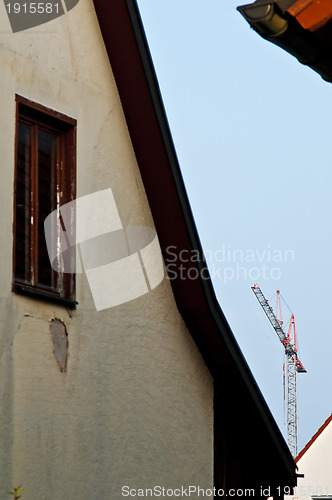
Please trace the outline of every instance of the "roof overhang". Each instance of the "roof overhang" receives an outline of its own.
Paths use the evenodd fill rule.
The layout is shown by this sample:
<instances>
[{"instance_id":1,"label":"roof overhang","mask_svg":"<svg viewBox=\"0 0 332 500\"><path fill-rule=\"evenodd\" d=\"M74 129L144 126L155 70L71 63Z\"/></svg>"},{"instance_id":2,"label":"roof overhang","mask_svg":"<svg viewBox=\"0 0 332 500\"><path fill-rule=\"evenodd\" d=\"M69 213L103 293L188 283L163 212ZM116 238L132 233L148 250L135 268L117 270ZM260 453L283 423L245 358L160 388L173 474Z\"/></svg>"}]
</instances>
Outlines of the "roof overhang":
<instances>
[{"instance_id":1,"label":"roof overhang","mask_svg":"<svg viewBox=\"0 0 332 500\"><path fill-rule=\"evenodd\" d=\"M216 454L229 470L228 477L239 478L245 488L254 483L273 487L296 486L296 465L243 356L215 296L210 277L206 271L203 253L186 192L166 116L157 80L141 20L136 0L93 0L105 45L118 89L129 131L163 253L166 258L169 245L183 251L203 256L198 262L180 262L184 266L197 266L199 279L193 280L177 278L170 280L177 306L214 378L216 391ZM239 468L234 467L236 463L242 464Z\"/></svg>"},{"instance_id":2,"label":"roof overhang","mask_svg":"<svg viewBox=\"0 0 332 500\"><path fill-rule=\"evenodd\" d=\"M303 64L308 66L321 75L324 80L332 83L332 3L328 0L258 0L254 3L240 6L237 9L256 32L265 39L279 46L297 58Z\"/></svg>"}]
</instances>

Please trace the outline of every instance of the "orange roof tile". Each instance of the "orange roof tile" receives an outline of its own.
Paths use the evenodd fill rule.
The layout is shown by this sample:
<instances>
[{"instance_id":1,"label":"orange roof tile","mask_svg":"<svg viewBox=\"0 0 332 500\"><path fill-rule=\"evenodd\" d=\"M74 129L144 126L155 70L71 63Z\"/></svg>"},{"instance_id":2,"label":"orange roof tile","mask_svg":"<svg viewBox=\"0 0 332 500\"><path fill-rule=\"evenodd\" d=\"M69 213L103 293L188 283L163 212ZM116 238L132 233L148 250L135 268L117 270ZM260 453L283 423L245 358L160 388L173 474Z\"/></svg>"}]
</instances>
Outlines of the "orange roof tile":
<instances>
[{"instance_id":1,"label":"orange roof tile","mask_svg":"<svg viewBox=\"0 0 332 500\"><path fill-rule=\"evenodd\" d=\"M332 17L332 0L298 0L288 9L288 13L295 17L302 27L311 31L314 31L322 26L328 22Z\"/></svg>"}]
</instances>

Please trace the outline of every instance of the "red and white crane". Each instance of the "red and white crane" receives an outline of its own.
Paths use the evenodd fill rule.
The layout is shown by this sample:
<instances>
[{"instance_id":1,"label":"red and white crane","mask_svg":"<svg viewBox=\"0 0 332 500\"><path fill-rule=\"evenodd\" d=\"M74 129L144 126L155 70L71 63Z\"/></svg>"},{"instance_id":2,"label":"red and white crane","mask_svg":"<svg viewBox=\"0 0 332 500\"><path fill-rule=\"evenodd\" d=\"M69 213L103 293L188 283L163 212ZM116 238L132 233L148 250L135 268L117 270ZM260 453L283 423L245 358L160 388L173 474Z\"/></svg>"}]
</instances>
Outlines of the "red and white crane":
<instances>
[{"instance_id":1,"label":"red and white crane","mask_svg":"<svg viewBox=\"0 0 332 500\"><path fill-rule=\"evenodd\" d=\"M297 456L297 400L296 377L297 373L306 373L306 370L298 357L298 349L294 314L292 314L287 335L283 329L283 324L281 312L280 291L277 289L277 294L276 315L258 285L253 285L252 289L265 313L277 334L280 341L284 347L286 358L286 370L285 374L286 380L287 408L287 440L289 448L294 458ZM293 331L294 342L292 340L291 331ZM277 318L279 312L280 319Z\"/></svg>"}]
</instances>

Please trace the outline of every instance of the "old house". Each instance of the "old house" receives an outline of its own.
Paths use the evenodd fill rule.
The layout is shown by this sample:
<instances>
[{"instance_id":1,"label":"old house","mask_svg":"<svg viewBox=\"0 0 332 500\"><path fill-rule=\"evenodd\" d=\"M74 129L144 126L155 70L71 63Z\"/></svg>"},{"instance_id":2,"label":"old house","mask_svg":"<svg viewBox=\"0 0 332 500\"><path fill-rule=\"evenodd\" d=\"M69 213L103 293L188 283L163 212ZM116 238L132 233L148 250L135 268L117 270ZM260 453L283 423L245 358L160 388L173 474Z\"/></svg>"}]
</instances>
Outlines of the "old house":
<instances>
[{"instance_id":1,"label":"old house","mask_svg":"<svg viewBox=\"0 0 332 500\"><path fill-rule=\"evenodd\" d=\"M256 32L266 40L277 45L297 58L299 62L309 67L318 73L326 82L332 82L332 59L331 55L332 41L331 31L332 23L332 3L328 0L256 0L255 2L237 7L240 12Z\"/></svg>"},{"instance_id":2,"label":"old house","mask_svg":"<svg viewBox=\"0 0 332 500\"><path fill-rule=\"evenodd\" d=\"M296 461L300 474L304 476L298 479L298 485L294 491L294 496L285 497L291 500L310 500L314 499L319 500L332 498L332 480L331 471L332 467L331 452L332 428L332 413L328 418L297 456Z\"/></svg>"},{"instance_id":3,"label":"old house","mask_svg":"<svg viewBox=\"0 0 332 500\"><path fill-rule=\"evenodd\" d=\"M27 2L27 12L10 2L1 6L1 103L0 136L2 179L1 188L1 305L0 366L1 402L0 425L0 497L13 485L23 484L23 500L65 499L104 500L162 492L161 487L178 497L182 487L193 498L209 496L225 493L253 498L280 497L296 484L296 466L217 302L207 270L180 171L140 16L135 0L69 0L64 3L48 3L48 11L36 13L34 4ZM181 264L183 273L176 272L168 280L166 259L170 245L177 256L175 272ZM193 261L181 258L183 254L201 256ZM139 228L133 237L131 245L129 228Z\"/></svg>"}]
</instances>

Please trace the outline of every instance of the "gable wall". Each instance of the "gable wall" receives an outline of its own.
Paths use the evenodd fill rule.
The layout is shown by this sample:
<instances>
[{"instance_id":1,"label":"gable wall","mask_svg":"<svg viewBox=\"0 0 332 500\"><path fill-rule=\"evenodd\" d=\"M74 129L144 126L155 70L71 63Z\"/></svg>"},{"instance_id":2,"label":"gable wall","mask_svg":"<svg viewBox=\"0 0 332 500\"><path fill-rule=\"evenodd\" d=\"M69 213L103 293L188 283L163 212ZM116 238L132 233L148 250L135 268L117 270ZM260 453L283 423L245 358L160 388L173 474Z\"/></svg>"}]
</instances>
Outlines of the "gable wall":
<instances>
[{"instance_id":1,"label":"gable wall","mask_svg":"<svg viewBox=\"0 0 332 500\"><path fill-rule=\"evenodd\" d=\"M285 497L288 499L298 498L300 500L311 500L312 496L332 496L332 477L331 473L332 467L331 451L332 443L332 423L330 423L311 445L301 458L297 462L298 470L298 474L304 474L304 478L299 478L297 487L295 490L295 495L290 497Z\"/></svg>"},{"instance_id":2,"label":"gable wall","mask_svg":"<svg viewBox=\"0 0 332 500\"><path fill-rule=\"evenodd\" d=\"M167 278L152 291L136 300L102 311L96 311L85 275L77 275L77 310L69 312L65 307L11 294L15 103L15 93L77 119L77 195L82 196L108 187L112 188L123 225L154 226L126 126L116 88L90 0L80 0L79 4L64 16L39 27L13 34L6 16L4 5L0 5L1 70L0 91L0 140L2 181L0 187L1 218L0 303L0 480L0 497L13 485L23 484L24 500L44 498L55 500L76 498L105 500L121 497L121 487L143 488L159 485L171 488L192 484L208 487L212 486L213 464L213 390L211 377L179 314ZM69 346L67 372L61 374L54 356L49 322L56 317L66 324Z\"/></svg>"}]
</instances>

